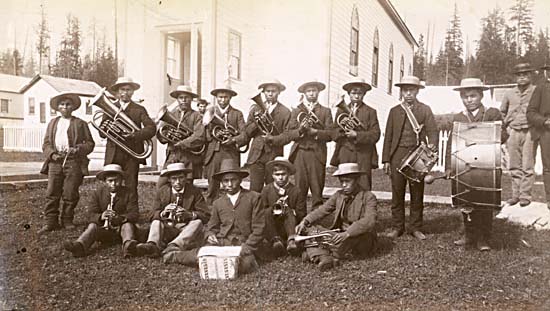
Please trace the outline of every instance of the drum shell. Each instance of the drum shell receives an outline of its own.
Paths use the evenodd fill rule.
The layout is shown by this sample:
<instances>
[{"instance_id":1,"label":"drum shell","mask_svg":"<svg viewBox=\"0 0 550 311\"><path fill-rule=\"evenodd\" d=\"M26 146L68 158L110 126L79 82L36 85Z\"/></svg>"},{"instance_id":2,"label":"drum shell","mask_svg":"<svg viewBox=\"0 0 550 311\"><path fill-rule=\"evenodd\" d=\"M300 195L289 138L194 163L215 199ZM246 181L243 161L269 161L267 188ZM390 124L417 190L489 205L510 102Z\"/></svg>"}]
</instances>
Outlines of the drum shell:
<instances>
[{"instance_id":1,"label":"drum shell","mask_svg":"<svg viewBox=\"0 0 550 311\"><path fill-rule=\"evenodd\" d=\"M437 153L433 153L423 142L418 147L413 150L404 158L398 170L402 174L409 179L416 182L422 182L425 176L430 172L433 167L437 162L438 158Z\"/></svg>"},{"instance_id":2,"label":"drum shell","mask_svg":"<svg viewBox=\"0 0 550 311\"><path fill-rule=\"evenodd\" d=\"M452 203L453 207L465 206L483 208L499 208L501 204L501 150L500 146L501 136L501 121L489 122L466 123L454 122L452 135L451 162L451 181Z\"/></svg>"}]
</instances>

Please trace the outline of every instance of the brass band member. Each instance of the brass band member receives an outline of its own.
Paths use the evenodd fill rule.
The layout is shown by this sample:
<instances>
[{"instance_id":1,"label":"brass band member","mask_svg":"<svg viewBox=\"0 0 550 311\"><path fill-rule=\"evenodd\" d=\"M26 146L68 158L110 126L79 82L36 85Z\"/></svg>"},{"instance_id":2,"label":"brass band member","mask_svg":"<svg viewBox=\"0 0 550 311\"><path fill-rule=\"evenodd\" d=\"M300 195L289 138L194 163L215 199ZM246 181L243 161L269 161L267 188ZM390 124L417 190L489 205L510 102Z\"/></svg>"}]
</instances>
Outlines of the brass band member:
<instances>
[{"instance_id":1,"label":"brass band member","mask_svg":"<svg viewBox=\"0 0 550 311\"><path fill-rule=\"evenodd\" d=\"M95 145L88 126L86 122L76 117L72 116L72 112L80 107L81 103L80 97L76 94L70 93L62 93L50 99L50 107L62 115L51 120L47 128L42 148L46 159L42 168L41 173L48 175L48 184L46 198L45 214L46 222L38 233L44 233L58 229L64 226L68 229L73 229L74 210L79 200L79 188L82 183L83 176L88 174L88 160L87 155L92 152ZM60 210L60 199L62 199L61 212L61 219L59 219Z\"/></svg>"},{"instance_id":2,"label":"brass band member","mask_svg":"<svg viewBox=\"0 0 550 311\"><path fill-rule=\"evenodd\" d=\"M462 79L460 86L453 89L460 92L460 96L465 107L465 111L453 115L452 122L470 123L477 122L502 121L502 116L499 110L495 108L487 108L482 105L483 91L490 89L484 86L480 79L473 78ZM466 206L462 208L464 224L464 237L454 242L455 245L460 245L475 246L481 251L490 251L489 240L491 235L493 212L491 208L470 207ZM447 177L451 177L451 149L453 136L451 132L447 143L446 160L446 173ZM501 133L502 144L506 141L508 135L504 129Z\"/></svg>"},{"instance_id":3,"label":"brass band member","mask_svg":"<svg viewBox=\"0 0 550 311\"><path fill-rule=\"evenodd\" d=\"M164 122L159 123L159 131L157 131L157 137L160 143L167 144L166 158L164 168L169 164L176 163L183 163L192 168L192 178L202 178L202 163L200 154L193 154L199 152L205 141L204 134L204 128L201 115L197 112L191 109L191 101L199 95L192 92L191 87L183 85L179 85L175 90L170 93L170 96L176 99L178 104L177 108L173 111L169 113L178 120L178 124L187 129L194 131L191 135L175 143L169 141L164 138L160 129ZM157 184L158 189L169 181L164 177L160 177Z\"/></svg>"},{"instance_id":4,"label":"brass band member","mask_svg":"<svg viewBox=\"0 0 550 311\"><path fill-rule=\"evenodd\" d=\"M267 163L266 167L271 173L274 181L263 188L261 194L263 204L266 209L266 224L265 235L276 255L281 256L285 254L285 245L282 241L286 241L286 251L292 255L297 255L299 251L294 240L295 234L295 226L306 215L306 198L300 192L299 188L292 184L289 179L296 171L296 166L283 157L276 157L275 159Z\"/></svg>"},{"instance_id":5,"label":"brass band member","mask_svg":"<svg viewBox=\"0 0 550 311\"><path fill-rule=\"evenodd\" d=\"M132 97L135 90L139 89L140 85L132 80L131 78L121 77L109 89L110 92L116 95L118 99L114 104L136 124L141 129L128 135L129 147L139 153L144 151L143 141L152 138L156 132L156 127L154 122L149 116L144 107L132 101ZM145 159L137 159L131 156L109 139L107 139L104 164L117 164L121 166L125 173L125 184L129 189L137 194L138 173L140 164L146 164ZM100 136L105 137L100 131Z\"/></svg>"},{"instance_id":6,"label":"brass band member","mask_svg":"<svg viewBox=\"0 0 550 311\"><path fill-rule=\"evenodd\" d=\"M351 102L347 105L344 100L339 103L335 118L335 123L340 126L335 133L336 148L330 163L333 167L343 163L358 163L361 169L365 173L360 177L359 182L362 188L370 191L372 187L372 175L371 171L373 166L377 167L378 158L375 145L380 137L380 130L376 110L366 104L363 100L365 95L372 87L361 78L357 78L350 81L341 87L348 93Z\"/></svg>"},{"instance_id":7,"label":"brass band member","mask_svg":"<svg viewBox=\"0 0 550 311\"><path fill-rule=\"evenodd\" d=\"M206 108L209 104L208 101L207 101L203 99L198 99L197 102L197 111L200 115L201 117L204 116L205 110L206 112Z\"/></svg>"},{"instance_id":8,"label":"brass band member","mask_svg":"<svg viewBox=\"0 0 550 311\"><path fill-rule=\"evenodd\" d=\"M146 255L152 257L158 257L162 248L168 243L168 245L164 250L164 254L174 251L196 248L198 245L193 243L197 240L202 241L203 224L208 222L210 215L209 209L200 190L194 186L188 176L192 171L189 167L182 163L174 163L168 165L166 169L161 172L161 176L168 179L169 183L158 189L155 199L147 243L141 243L137 245L137 251L139 255Z\"/></svg>"},{"instance_id":9,"label":"brass band member","mask_svg":"<svg viewBox=\"0 0 550 311\"><path fill-rule=\"evenodd\" d=\"M359 165L355 163L341 163L333 174L340 182L343 188L332 195L328 201L305 217L296 228L296 233L312 235L331 230L328 237L324 237L315 241L311 240L305 241L307 259L317 264L321 271L332 268L338 260L343 259L347 253L352 252L362 257L371 255L376 248L377 236L375 227L377 215L377 200L373 193L364 189L359 184L359 176L366 173L360 170ZM335 217L330 226L326 228L318 224L326 215Z\"/></svg>"},{"instance_id":10,"label":"brass band member","mask_svg":"<svg viewBox=\"0 0 550 311\"><path fill-rule=\"evenodd\" d=\"M423 222L423 206L424 182L417 183L409 180L397 170L405 157L428 138L428 147L437 153L439 135L434 116L429 106L417 100L418 90L424 87L416 76L404 76L400 82L394 85L400 87L400 94L404 101L390 110L386 126L382 158L385 173L391 177L392 189L392 212L393 228L387 236L394 238L402 235L405 230L405 209L404 202L406 185L408 181L411 198L410 209L410 234L420 240L427 238L421 230Z\"/></svg>"},{"instance_id":11,"label":"brass band member","mask_svg":"<svg viewBox=\"0 0 550 311\"><path fill-rule=\"evenodd\" d=\"M265 183L272 183L271 176L265 168L266 163L272 160L277 156L283 156L283 148L286 143L287 138L284 133L290 120L290 110L278 101L279 94L287 88L277 80L275 79L261 83L258 88L262 92L253 99L255 102L250 109L246 126L246 133L248 137L252 139L251 147L246 164L250 172L250 190L260 193ZM260 129L256 120L261 117L267 127L268 133L266 133Z\"/></svg>"},{"instance_id":12,"label":"brass band member","mask_svg":"<svg viewBox=\"0 0 550 311\"><path fill-rule=\"evenodd\" d=\"M294 140L289 156L289 160L296 166L295 181L305 202L308 192L311 188L312 198L312 210L323 203L322 192L324 188L327 156L327 150L326 143L331 141L333 132L333 123L330 108L322 106L318 101L318 97L320 92L325 89L325 84L315 81L311 81L301 85L298 90L305 99L292 111L287 134L290 140Z\"/></svg>"},{"instance_id":13,"label":"brass band member","mask_svg":"<svg viewBox=\"0 0 550 311\"><path fill-rule=\"evenodd\" d=\"M232 159L224 159L221 164L220 169L214 176L224 187L224 194L214 201L212 208L212 213L206 229L206 244L220 246L242 246L239 258L239 273L246 273L254 270L257 266L255 255L258 254L258 248L264 240L265 211L258 193L241 188L242 178L248 176L248 172L241 170L237 162ZM198 266L197 252L198 248L192 250L174 251L166 254L163 258L165 263L178 263L194 267Z\"/></svg>"},{"instance_id":14,"label":"brass band member","mask_svg":"<svg viewBox=\"0 0 550 311\"><path fill-rule=\"evenodd\" d=\"M91 246L97 241L102 243L111 244L122 242L123 248L123 258L131 257L135 255L137 242L134 238L135 224L139 217L137 195L127 187L122 185L124 174L120 165L115 164L105 165L102 171L97 174L97 179L101 181L99 186L92 194L89 203L89 225L76 241L66 241L63 246L67 251L71 252L74 257L82 257L89 254Z\"/></svg>"},{"instance_id":15,"label":"brass band member","mask_svg":"<svg viewBox=\"0 0 550 311\"><path fill-rule=\"evenodd\" d=\"M242 112L230 105L231 99L238 94L228 86L224 88L217 88L211 91L211 95L215 96L216 102L211 108L218 118L224 123L240 132L237 136L231 137L223 142L219 141L212 135L212 131L215 125L214 120L209 123L206 130L206 141L207 143L204 160L205 168L205 173L208 178L208 188L206 196L209 205L219 196L219 182L214 179L213 175L219 171L222 160L228 158L233 159L236 163L240 163L240 158L239 147L247 144L248 140L244 131L245 125L244 118Z\"/></svg>"}]
</instances>

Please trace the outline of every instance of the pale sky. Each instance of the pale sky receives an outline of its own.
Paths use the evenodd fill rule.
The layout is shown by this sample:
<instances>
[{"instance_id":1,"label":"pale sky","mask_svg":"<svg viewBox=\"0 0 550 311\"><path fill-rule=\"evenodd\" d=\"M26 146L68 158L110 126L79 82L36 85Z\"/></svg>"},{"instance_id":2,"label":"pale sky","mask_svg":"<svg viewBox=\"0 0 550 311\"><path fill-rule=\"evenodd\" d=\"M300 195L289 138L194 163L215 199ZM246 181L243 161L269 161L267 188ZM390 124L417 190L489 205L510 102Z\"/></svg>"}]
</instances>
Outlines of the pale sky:
<instances>
[{"instance_id":1,"label":"pale sky","mask_svg":"<svg viewBox=\"0 0 550 311\"><path fill-rule=\"evenodd\" d=\"M34 47L36 40L36 29L40 19L40 3L44 1L46 5L46 12L51 33L53 49L57 47L66 27L66 14L71 13L80 18L83 37L83 53L91 49L92 41L92 20L95 16L97 26L96 31L98 35L105 29L108 43L114 44L114 4L115 0L1 0L2 8L0 12L0 51L15 46L27 55L31 50L36 51ZM497 6L506 10L514 4L515 0L391 0L394 5L416 38L422 33L426 36L429 23L435 28L433 44L433 52L437 53L442 43L449 19L453 11L454 3L457 3L462 22L462 29L465 42L470 41L470 51L475 52L476 45L475 41L479 36L481 27L480 19L487 15L488 11ZM533 9L535 29L550 27L550 0L535 0L535 5ZM154 4L158 0L131 0Z\"/></svg>"}]
</instances>

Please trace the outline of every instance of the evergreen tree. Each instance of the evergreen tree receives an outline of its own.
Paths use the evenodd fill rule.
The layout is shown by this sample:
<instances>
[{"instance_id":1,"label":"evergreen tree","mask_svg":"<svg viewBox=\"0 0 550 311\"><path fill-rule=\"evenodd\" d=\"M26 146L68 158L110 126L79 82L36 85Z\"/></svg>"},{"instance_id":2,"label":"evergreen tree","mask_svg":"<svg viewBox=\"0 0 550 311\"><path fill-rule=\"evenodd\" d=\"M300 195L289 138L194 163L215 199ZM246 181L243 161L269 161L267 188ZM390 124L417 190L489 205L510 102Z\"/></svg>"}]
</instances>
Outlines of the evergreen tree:
<instances>
[{"instance_id":1,"label":"evergreen tree","mask_svg":"<svg viewBox=\"0 0 550 311\"><path fill-rule=\"evenodd\" d=\"M30 53L30 58L26 61L23 72L23 75L27 77L32 77L37 73L36 69L36 65L33 54L34 53Z\"/></svg>"},{"instance_id":2,"label":"evergreen tree","mask_svg":"<svg viewBox=\"0 0 550 311\"><path fill-rule=\"evenodd\" d=\"M82 76L82 67L80 57L81 38L80 25L79 19L70 15L67 16L67 26L66 33L61 42L59 50L56 57L56 63L54 67L54 76L76 79L80 79Z\"/></svg>"},{"instance_id":3,"label":"evergreen tree","mask_svg":"<svg viewBox=\"0 0 550 311\"><path fill-rule=\"evenodd\" d=\"M0 73L8 74L13 75L22 75L23 71L23 61L20 52L16 49L8 49L0 54Z\"/></svg>"},{"instance_id":4,"label":"evergreen tree","mask_svg":"<svg viewBox=\"0 0 550 311\"><path fill-rule=\"evenodd\" d=\"M44 4L41 4L41 20L39 24L37 29L38 41L36 46L38 53L39 57L39 61L38 68L39 73L45 73L43 72L49 73L49 69L46 71L47 65L44 59L49 59L50 51L49 41L50 37L46 17L44 10Z\"/></svg>"},{"instance_id":5,"label":"evergreen tree","mask_svg":"<svg viewBox=\"0 0 550 311\"><path fill-rule=\"evenodd\" d=\"M415 53L413 59L413 75L417 77L421 80L425 80L426 65L426 61L425 57L426 55L426 51L424 45L424 39L423 34L420 34L418 43L419 47Z\"/></svg>"},{"instance_id":6,"label":"evergreen tree","mask_svg":"<svg viewBox=\"0 0 550 311\"><path fill-rule=\"evenodd\" d=\"M516 43L516 55L523 55L532 43L533 37L533 16L532 12L533 0L516 0L516 3L510 9L511 16L509 20L513 23L512 29L515 37L514 40Z\"/></svg>"}]
</instances>

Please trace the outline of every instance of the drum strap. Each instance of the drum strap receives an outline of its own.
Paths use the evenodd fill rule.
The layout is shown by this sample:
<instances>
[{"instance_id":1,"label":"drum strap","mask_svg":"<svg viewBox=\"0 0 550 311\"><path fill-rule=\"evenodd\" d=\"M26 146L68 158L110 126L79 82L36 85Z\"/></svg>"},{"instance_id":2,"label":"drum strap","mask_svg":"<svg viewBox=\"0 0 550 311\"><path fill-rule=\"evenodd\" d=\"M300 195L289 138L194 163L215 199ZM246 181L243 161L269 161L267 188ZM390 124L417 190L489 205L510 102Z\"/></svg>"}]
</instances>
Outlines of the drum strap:
<instances>
[{"instance_id":1,"label":"drum strap","mask_svg":"<svg viewBox=\"0 0 550 311\"><path fill-rule=\"evenodd\" d=\"M400 103L401 107L403 108L406 113L408 119L416 135L417 143L418 146L420 143L420 139L419 135L421 131L423 126L419 124L417 120L409 106L404 103Z\"/></svg>"}]
</instances>

